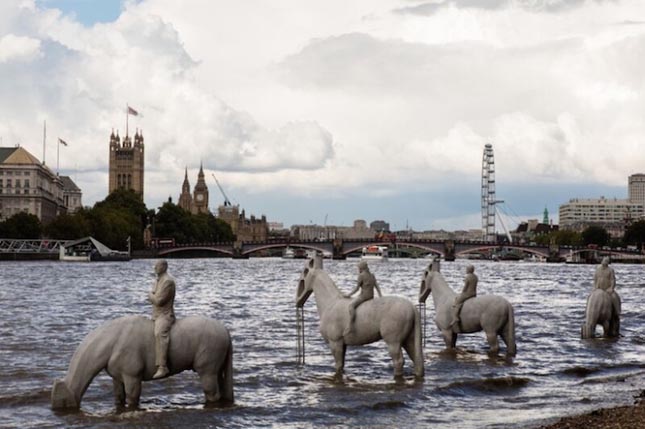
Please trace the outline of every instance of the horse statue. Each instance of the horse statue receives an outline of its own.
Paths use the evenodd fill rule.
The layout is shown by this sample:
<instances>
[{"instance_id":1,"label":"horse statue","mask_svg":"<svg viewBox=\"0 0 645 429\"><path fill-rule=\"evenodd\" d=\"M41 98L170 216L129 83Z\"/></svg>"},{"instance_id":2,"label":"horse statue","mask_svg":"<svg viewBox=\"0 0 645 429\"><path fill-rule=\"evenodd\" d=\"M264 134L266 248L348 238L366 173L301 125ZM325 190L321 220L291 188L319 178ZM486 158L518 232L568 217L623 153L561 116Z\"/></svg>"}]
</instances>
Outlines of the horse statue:
<instances>
[{"instance_id":1,"label":"horse statue","mask_svg":"<svg viewBox=\"0 0 645 429\"><path fill-rule=\"evenodd\" d=\"M621 300L618 294L614 291L615 298L604 290L597 288L592 291L587 300L585 316L585 322L582 327L581 332L581 339L587 339L595 337L596 325L603 325L603 337L618 337L620 329L620 314Z\"/></svg>"},{"instance_id":2,"label":"horse statue","mask_svg":"<svg viewBox=\"0 0 645 429\"><path fill-rule=\"evenodd\" d=\"M498 335L500 334L506 346L508 355L513 357L516 353L514 311L512 305L502 297L494 295L483 295L468 299L464 302L461 313L461 319L459 333L472 333L484 330L492 354L499 351ZM450 288L439 270L439 264L437 260L433 260L424 272L419 295L419 302L423 304L431 293L435 309L435 323L442 334L447 348L455 349L458 335L450 326L452 316L451 309L455 298L457 294Z\"/></svg>"},{"instance_id":3,"label":"horse statue","mask_svg":"<svg viewBox=\"0 0 645 429\"><path fill-rule=\"evenodd\" d=\"M54 382L51 397L51 409L78 409L84 394L92 380L103 368L112 377L116 406L138 406L141 392L141 382L151 380L156 369L155 356L154 322L142 316L125 316L107 322L90 332L77 348L71 360L67 374L64 378ZM172 326L168 351L168 365L171 376L186 370L196 371L199 375L205 395L207 403L223 402L228 403L233 402L232 343L228 330L221 322L205 317L193 316L178 320Z\"/></svg>"},{"instance_id":4,"label":"horse statue","mask_svg":"<svg viewBox=\"0 0 645 429\"><path fill-rule=\"evenodd\" d=\"M395 379L402 379L404 359L401 348L405 349L408 355L414 363L416 379L424 377L424 369L420 315L416 308L409 300L399 297L380 297L364 302L356 308L356 317L353 331L344 335L345 328L349 325L349 306L351 299L345 297L322 267L322 259L319 254L309 260L299 280L296 296L296 308L302 308L310 295L314 294L320 321L320 331L330 348L335 360L335 379L342 379L347 346L365 345L383 339L386 343L393 362Z\"/></svg>"}]
</instances>

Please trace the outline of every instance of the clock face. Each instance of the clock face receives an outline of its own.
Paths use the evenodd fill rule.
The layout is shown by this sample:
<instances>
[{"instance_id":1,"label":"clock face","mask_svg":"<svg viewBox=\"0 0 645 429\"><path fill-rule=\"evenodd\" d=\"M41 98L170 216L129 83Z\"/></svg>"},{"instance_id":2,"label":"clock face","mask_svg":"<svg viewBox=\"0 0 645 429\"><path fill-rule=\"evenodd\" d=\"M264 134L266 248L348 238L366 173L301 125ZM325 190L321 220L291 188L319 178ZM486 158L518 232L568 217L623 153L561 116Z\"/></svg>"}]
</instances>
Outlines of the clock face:
<instances>
[{"instance_id":1,"label":"clock face","mask_svg":"<svg viewBox=\"0 0 645 429\"><path fill-rule=\"evenodd\" d=\"M196 200L201 202L201 200L202 202L204 198L203 194L197 194L196 196Z\"/></svg>"}]
</instances>

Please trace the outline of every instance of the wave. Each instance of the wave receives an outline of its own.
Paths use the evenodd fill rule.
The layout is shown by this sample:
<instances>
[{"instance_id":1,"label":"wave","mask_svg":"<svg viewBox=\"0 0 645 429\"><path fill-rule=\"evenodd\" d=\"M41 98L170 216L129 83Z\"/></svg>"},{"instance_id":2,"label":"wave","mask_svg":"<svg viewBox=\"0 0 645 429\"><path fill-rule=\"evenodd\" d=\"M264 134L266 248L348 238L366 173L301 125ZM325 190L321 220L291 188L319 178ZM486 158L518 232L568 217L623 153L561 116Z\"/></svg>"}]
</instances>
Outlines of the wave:
<instances>
[{"instance_id":1,"label":"wave","mask_svg":"<svg viewBox=\"0 0 645 429\"><path fill-rule=\"evenodd\" d=\"M43 390L27 392L22 394L6 395L0 395L0 408L9 408L18 406L31 405L45 402L47 404L50 400L51 391L48 389L43 389Z\"/></svg>"},{"instance_id":2,"label":"wave","mask_svg":"<svg viewBox=\"0 0 645 429\"><path fill-rule=\"evenodd\" d=\"M504 392L504 391L523 388L533 381L529 378L521 377L508 376L506 377L498 377L473 380L467 380L450 383L449 385L437 388L437 390L445 392L465 390L468 391L478 391L484 393Z\"/></svg>"}]
</instances>

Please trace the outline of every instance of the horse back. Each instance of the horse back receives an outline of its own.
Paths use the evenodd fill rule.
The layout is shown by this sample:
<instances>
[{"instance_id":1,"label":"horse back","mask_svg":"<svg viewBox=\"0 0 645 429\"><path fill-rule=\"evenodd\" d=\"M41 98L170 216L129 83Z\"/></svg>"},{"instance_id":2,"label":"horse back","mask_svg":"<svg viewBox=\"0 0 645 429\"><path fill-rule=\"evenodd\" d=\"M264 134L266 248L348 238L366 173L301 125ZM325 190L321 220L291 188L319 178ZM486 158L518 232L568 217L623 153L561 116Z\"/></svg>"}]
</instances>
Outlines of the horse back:
<instances>
[{"instance_id":1,"label":"horse back","mask_svg":"<svg viewBox=\"0 0 645 429\"><path fill-rule=\"evenodd\" d=\"M509 312L513 311L511 304L504 298L500 296L487 294L474 297L465 301L460 314L462 332L467 333L479 331L488 327L500 328L506 323L510 316Z\"/></svg>"},{"instance_id":2,"label":"horse back","mask_svg":"<svg viewBox=\"0 0 645 429\"><path fill-rule=\"evenodd\" d=\"M216 360L223 362L230 343L230 337L227 329L222 323L216 320L197 316L192 316L185 318L179 319L171 326L168 354L168 366L172 375L186 370L193 369L204 363L199 359L211 362L215 356L222 356ZM144 380L150 380L156 371L155 354L154 322L148 318L140 316L127 316L111 321L115 328L112 332L119 332L119 337L114 346L107 370L111 374L120 372L132 374L140 374Z\"/></svg>"}]
</instances>

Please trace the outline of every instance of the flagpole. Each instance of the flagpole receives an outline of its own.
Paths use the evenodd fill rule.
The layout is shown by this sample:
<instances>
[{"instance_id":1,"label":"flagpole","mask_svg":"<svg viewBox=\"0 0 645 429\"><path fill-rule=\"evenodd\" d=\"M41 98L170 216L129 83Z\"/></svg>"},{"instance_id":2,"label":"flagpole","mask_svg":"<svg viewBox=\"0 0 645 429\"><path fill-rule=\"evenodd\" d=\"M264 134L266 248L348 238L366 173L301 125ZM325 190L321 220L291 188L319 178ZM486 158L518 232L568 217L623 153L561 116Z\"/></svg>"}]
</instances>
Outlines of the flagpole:
<instances>
[{"instance_id":1,"label":"flagpole","mask_svg":"<svg viewBox=\"0 0 645 429\"><path fill-rule=\"evenodd\" d=\"M56 172L58 176L59 174L59 161L60 143L60 137L57 144L57 165Z\"/></svg>"},{"instance_id":2,"label":"flagpole","mask_svg":"<svg viewBox=\"0 0 645 429\"><path fill-rule=\"evenodd\" d=\"M44 120L43 140L43 157L42 164L45 165L46 144L46 120Z\"/></svg>"},{"instance_id":3,"label":"flagpole","mask_svg":"<svg viewBox=\"0 0 645 429\"><path fill-rule=\"evenodd\" d=\"M127 102L126 105L126 139L128 136L128 126L129 110L129 106Z\"/></svg>"}]
</instances>

